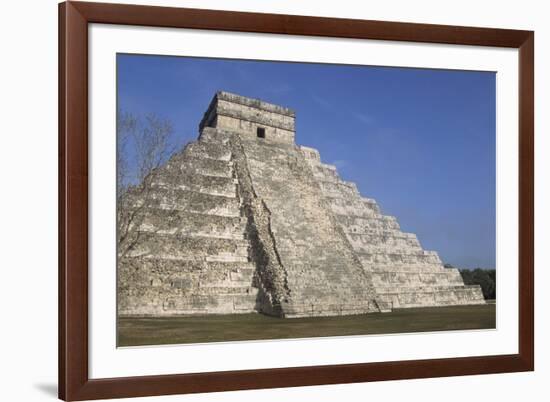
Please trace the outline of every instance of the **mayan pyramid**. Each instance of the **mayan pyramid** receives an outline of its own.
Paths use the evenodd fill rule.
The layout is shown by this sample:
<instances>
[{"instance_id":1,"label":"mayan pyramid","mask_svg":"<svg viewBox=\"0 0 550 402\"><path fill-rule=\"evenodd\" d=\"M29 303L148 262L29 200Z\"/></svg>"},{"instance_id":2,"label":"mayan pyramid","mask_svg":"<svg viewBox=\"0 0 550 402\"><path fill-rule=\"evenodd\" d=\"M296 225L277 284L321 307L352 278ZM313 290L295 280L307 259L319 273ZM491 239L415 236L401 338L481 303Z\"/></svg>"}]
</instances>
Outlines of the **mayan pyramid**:
<instances>
[{"instance_id":1,"label":"mayan pyramid","mask_svg":"<svg viewBox=\"0 0 550 402\"><path fill-rule=\"evenodd\" d=\"M480 286L465 286L457 269L444 268L436 252L423 250L415 234L402 232L395 217L383 215L375 200L362 197L354 183L343 181L334 166L322 163L317 150L295 144L295 113L287 108L224 92L217 92L200 123L198 140L189 144L155 172L146 195L130 189L121 202L131 212L130 233L118 247L127 251L118 255L118 311L120 316L151 316L197 314L225 314L257 312L282 317L327 316L386 312L396 308L474 304L484 304Z\"/></svg>"}]
</instances>

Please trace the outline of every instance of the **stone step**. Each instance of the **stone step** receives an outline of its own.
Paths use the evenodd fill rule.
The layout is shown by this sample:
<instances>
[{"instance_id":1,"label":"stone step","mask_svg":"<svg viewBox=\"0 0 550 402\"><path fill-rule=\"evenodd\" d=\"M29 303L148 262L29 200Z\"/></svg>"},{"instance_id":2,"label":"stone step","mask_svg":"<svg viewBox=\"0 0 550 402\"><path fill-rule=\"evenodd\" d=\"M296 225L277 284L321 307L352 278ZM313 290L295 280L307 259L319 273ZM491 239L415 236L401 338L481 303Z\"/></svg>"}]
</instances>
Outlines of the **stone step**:
<instances>
[{"instance_id":1,"label":"stone step","mask_svg":"<svg viewBox=\"0 0 550 402\"><path fill-rule=\"evenodd\" d=\"M326 172L326 174L331 174L338 175L337 169L335 165L328 164L324 163L320 163L316 165L316 166L318 170Z\"/></svg>"},{"instance_id":2,"label":"stone step","mask_svg":"<svg viewBox=\"0 0 550 402\"><path fill-rule=\"evenodd\" d=\"M470 286L460 285L454 285L450 285L418 286L386 287L381 287L377 286L376 289L379 294L404 294L427 293L433 293L456 292L462 293L463 292L475 292L481 288L477 285Z\"/></svg>"},{"instance_id":3,"label":"stone step","mask_svg":"<svg viewBox=\"0 0 550 402\"><path fill-rule=\"evenodd\" d=\"M341 290L345 293L354 293L361 294L367 291L368 285L366 277L356 281L351 280L346 276L331 276L321 275L317 276L311 275L306 275L298 277L291 275L287 276L287 282L291 289L321 289L323 292L328 289L336 289Z\"/></svg>"},{"instance_id":4,"label":"stone step","mask_svg":"<svg viewBox=\"0 0 550 402\"><path fill-rule=\"evenodd\" d=\"M165 203L160 203L159 205L151 206L147 208L148 211L177 212L183 212L196 215L203 216L208 216L224 218L234 218L236 219L241 218L240 208L236 207L233 209L226 209L218 208L205 210L205 211L181 209L181 206L175 206L171 204Z\"/></svg>"},{"instance_id":5,"label":"stone step","mask_svg":"<svg viewBox=\"0 0 550 402\"><path fill-rule=\"evenodd\" d=\"M411 269L406 271L401 271L371 272L372 282L378 286L383 286L386 284L390 286L402 284L407 286L416 284L421 285L425 284L430 285L436 285L440 284L445 285L455 285L464 286L461 275L443 268L436 271L415 270Z\"/></svg>"},{"instance_id":6,"label":"stone step","mask_svg":"<svg viewBox=\"0 0 550 402\"><path fill-rule=\"evenodd\" d=\"M205 232L189 231L185 231L185 229L163 230L159 230L154 227L146 226L141 225L140 228L140 232L147 233L162 235L169 235L182 236L192 238L206 238L210 239L233 240L246 240L246 235L244 231L240 232Z\"/></svg>"},{"instance_id":7,"label":"stone step","mask_svg":"<svg viewBox=\"0 0 550 402\"><path fill-rule=\"evenodd\" d=\"M255 264L247 261L206 261L206 256L202 256L201 259L193 260L183 258L173 259L166 259L161 257L151 256L146 258L138 257L121 257L118 262L122 262L126 265L132 266L142 272L161 277L173 277L181 275L194 275L200 278L207 277L211 275L221 278L231 278L232 274L239 275L248 275L252 276L256 270Z\"/></svg>"},{"instance_id":8,"label":"stone step","mask_svg":"<svg viewBox=\"0 0 550 402\"><path fill-rule=\"evenodd\" d=\"M356 215L363 214L366 212L372 213L371 215L380 215L380 210L376 202L369 199L363 198L359 196L332 196L324 193L324 198L329 202L333 211L346 211L351 215Z\"/></svg>"},{"instance_id":9,"label":"stone step","mask_svg":"<svg viewBox=\"0 0 550 402\"><path fill-rule=\"evenodd\" d=\"M369 244L354 242L350 242L355 252L359 253L370 254L393 254L406 255L411 254L415 251L420 252L423 250L419 245L413 246L406 244Z\"/></svg>"},{"instance_id":10,"label":"stone step","mask_svg":"<svg viewBox=\"0 0 550 402\"><path fill-rule=\"evenodd\" d=\"M164 299L162 307L166 315L191 315L214 314L225 314L248 313L256 312L255 308L257 296L256 294L222 295L213 295L198 295L171 297Z\"/></svg>"},{"instance_id":11,"label":"stone step","mask_svg":"<svg viewBox=\"0 0 550 402\"><path fill-rule=\"evenodd\" d=\"M207 158L201 155L194 155L192 152L184 151L174 154L162 169L160 172L163 175L177 178L181 176L198 174L225 177L231 177L233 172L233 162L229 160L230 161Z\"/></svg>"},{"instance_id":12,"label":"stone step","mask_svg":"<svg viewBox=\"0 0 550 402\"><path fill-rule=\"evenodd\" d=\"M360 199L363 204L363 206L372 211L376 213L381 215L381 210L377 202L373 199L362 197Z\"/></svg>"},{"instance_id":13,"label":"stone step","mask_svg":"<svg viewBox=\"0 0 550 402\"><path fill-rule=\"evenodd\" d=\"M342 181L338 182L326 181L318 181L320 187L325 197L347 199L359 197L359 193L355 185L355 184Z\"/></svg>"},{"instance_id":14,"label":"stone step","mask_svg":"<svg viewBox=\"0 0 550 402\"><path fill-rule=\"evenodd\" d=\"M127 202L133 205L133 208L138 208L159 209L167 211L185 211L195 213L209 214L218 216L235 217L240 217L240 208L239 203L236 197L229 197L225 195L210 194L176 188L162 188L158 187L153 189L147 198L145 207L142 200L138 200L134 201L130 195Z\"/></svg>"},{"instance_id":15,"label":"stone step","mask_svg":"<svg viewBox=\"0 0 550 402\"><path fill-rule=\"evenodd\" d=\"M332 212L337 216L345 216L358 218L371 219L379 219L379 214L375 211L369 209L365 207L361 206L356 207L348 206L335 205L332 201L336 199L333 198L329 199L325 198L329 201L329 206Z\"/></svg>"},{"instance_id":16,"label":"stone step","mask_svg":"<svg viewBox=\"0 0 550 402\"><path fill-rule=\"evenodd\" d=\"M384 272L371 272L373 283L381 285L385 284L402 283L410 283L416 281L419 283L427 283L429 282L436 283L440 281L455 282L462 286L463 284L460 274L458 274L441 270L441 272L406 271L408 272L401 271L395 272L388 271Z\"/></svg>"},{"instance_id":17,"label":"stone step","mask_svg":"<svg viewBox=\"0 0 550 402\"><path fill-rule=\"evenodd\" d=\"M371 236L374 238L394 238L402 240L414 241L418 241L416 234L412 233L404 232L394 229L382 229L378 228L364 229L361 231L355 231L351 230L347 227L341 226L345 233L351 238L355 238L355 236Z\"/></svg>"},{"instance_id":18,"label":"stone step","mask_svg":"<svg viewBox=\"0 0 550 402\"><path fill-rule=\"evenodd\" d=\"M340 225L343 231L348 235L363 235L381 237L389 237L404 238L402 239L409 238L410 234L399 230L394 229L374 228L359 228L359 229L355 226L346 226ZM414 239L416 239L416 235L414 235Z\"/></svg>"},{"instance_id":19,"label":"stone step","mask_svg":"<svg viewBox=\"0 0 550 402\"><path fill-rule=\"evenodd\" d=\"M253 274L245 277L244 275L238 279L233 279L231 276L224 272L202 272L200 273L181 273L173 275L169 277L159 278L158 285L162 286L163 285L175 288L180 288L194 294L198 294L205 289L214 288L218 290L222 288L247 288L253 286L254 278ZM225 292L221 291L220 293L231 293L232 289Z\"/></svg>"},{"instance_id":20,"label":"stone step","mask_svg":"<svg viewBox=\"0 0 550 402\"><path fill-rule=\"evenodd\" d=\"M232 254L230 253L225 254L219 253L221 254L207 256L206 259L207 262L249 262L249 258L245 256Z\"/></svg>"},{"instance_id":21,"label":"stone step","mask_svg":"<svg viewBox=\"0 0 550 402\"><path fill-rule=\"evenodd\" d=\"M244 240L247 238L244 232L188 232L180 231L179 234L194 238L210 238L214 239L235 240Z\"/></svg>"},{"instance_id":22,"label":"stone step","mask_svg":"<svg viewBox=\"0 0 550 402\"><path fill-rule=\"evenodd\" d=\"M140 232L144 233L148 233L162 235L166 235L183 236L193 238L206 238L228 240L245 240L246 234L243 230L239 232L233 230L225 232L217 232L213 231L207 232L200 232L193 230L186 231L186 228L176 228L164 230L162 229L158 229L155 227L141 224L139 230Z\"/></svg>"},{"instance_id":23,"label":"stone step","mask_svg":"<svg viewBox=\"0 0 550 402\"><path fill-rule=\"evenodd\" d=\"M335 213L335 218L345 232L364 233L381 231L379 232L390 231L400 231L400 228L395 217L391 216L381 215L373 214L375 215L368 215L359 216L355 215L339 214Z\"/></svg>"},{"instance_id":24,"label":"stone step","mask_svg":"<svg viewBox=\"0 0 550 402\"><path fill-rule=\"evenodd\" d=\"M298 300L302 298L310 300L316 299L320 301L328 299L329 300L334 297L339 298L343 301L345 300L349 301L360 302L361 300L365 300L369 298L369 292L362 288L351 289L345 286L335 287L323 287L301 286L291 290L290 295L293 300Z\"/></svg>"},{"instance_id":25,"label":"stone step","mask_svg":"<svg viewBox=\"0 0 550 402\"><path fill-rule=\"evenodd\" d=\"M160 256L164 258L180 258L189 257L189 259L197 259L201 256L211 257L215 256L224 255L239 257L244 257L248 256L248 242L244 240L225 239L201 237L191 237L184 235L167 235L155 233L143 233L139 240L128 256Z\"/></svg>"},{"instance_id":26,"label":"stone step","mask_svg":"<svg viewBox=\"0 0 550 402\"><path fill-rule=\"evenodd\" d=\"M211 233L218 234L222 237L227 234L245 234L247 222L246 218L239 216L238 217L180 211L158 210L144 211L146 215L141 218L140 231L155 231L172 233L173 234L181 232L185 233L190 232L204 233L206 234Z\"/></svg>"},{"instance_id":27,"label":"stone step","mask_svg":"<svg viewBox=\"0 0 550 402\"><path fill-rule=\"evenodd\" d=\"M341 183L342 181L340 177L336 174L325 173L325 171L321 170L317 170L314 166L313 169L313 176L317 181L322 182L330 182L336 184Z\"/></svg>"},{"instance_id":28,"label":"stone step","mask_svg":"<svg viewBox=\"0 0 550 402\"><path fill-rule=\"evenodd\" d=\"M380 249L380 252L386 251L390 254L392 249L396 250L401 249L404 251L396 251L396 253L405 252L409 249L412 252L422 251L420 244L416 238L416 237L413 238L407 235L398 235L382 236L374 234L368 234L346 233L348 239L354 248L354 249L361 250L367 253Z\"/></svg>"},{"instance_id":29,"label":"stone step","mask_svg":"<svg viewBox=\"0 0 550 402\"><path fill-rule=\"evenodd\" d=\"M210 127L204 127L201 132L199 137L199 141L207 143L228 144L230 138L228 133L225 131Z\"/></svg>"},{"instance_id":30,"label":"stone step","mask_svg":"<svg viewBox=\"0 0 550 402\"><path fill-rule=\"evenodd\" d=\"M216 196L222 196L230 198L236 199L237 195L236 191L237 189L236 184L232 183L231 185L222 185L224 186L211 185L203 187L198 187L200 186L186 184L177 186L176 188L185 191L189 191L196 192L200 194Z\"/></svg>"},{"instance_id":31,"label":"stone step","mask_svg":"<svg viewBox=\"0 0 550 402\"><path fill-rule=\"evenodd\" d=\"M250 263L250 258L238 255L232 254L197 255L183 255L161 254L154 255L134 252L136 253L128 253L127 258L135 258L136 260L145 261L149 260L154 261L169 261L180 264L182 263L195 264L195 263L199 264L204 262L209 263Z\"/></svg>"},{"instance_id":32,"label":"stone step","mask_svg":"<svg viewBox=\"0 0 550 402\"><path fill-rule=\"evenodd\" d=\"M207 210L203 212L199 211L187 210L180 210L170 209L168 205L162 205L156 208L148 208L154 210L158 210L166 212L180 212L205 217L223 218L234 219L242 219L242 217L239 209L235 207L235 210L220 210L222 209Z\"/></svg>"},{"instance_id":33,"label":"stone step","mask_svg":"<svg viewBox=\"0 0 550 402\"><path fill-rule=\"evenodd\" d=\"M363 232L346 232L349 239L360 240L366 243L379 242L389 242L393 241L404 242L410 242L415 245L418 241L417 236L413 233L402 232L398 230L387 230L373 229L369 229Z\"/></svg>"},{"instance_id":34,"label":"stone step","mask_svg":"<svg viewBox=\"0 0 550 402\"><path fill-rule=\"evenodd\" d=\"M375 302L366 302L360 305L353 303L344 303L346 302L326 304L328 303L312 303L306 302L302 303L298 301L293 301L284 307L285 318L294 318L317 317L329 316L352 315L360 315L379 311Z\"/></svg>"},{"instance_id":35,"label":"stone step","mask_svg":"<svg viewBox=\"0 0 550 402\"><path fill-rule=\"evenodd\" d=\"M370 256L376 257L386 255L391 258L396 258L397 261L401 257L411 256L415 257L417 256L431 258L439 256L436 252L419 249L421 250L407 250L402 253L394 253L380 252L368 253L358 252L357 254L363 257L367 258Z\"/></svg>"},{"instance_id":36,"label":"stone step","mask_svg":"<svg viewBox=\"0 0 550 402\"><path fill-rule=\"evenodd\" d=\"M217 177L226 177L228 178L233 177L234 172L233 163L230 161L218 160L191 156L187 156L180 164L180 172L185 175L199 175Z\"/></svg>"},{"instance_id":37,"label":"stone step","mask_svg":"<svg viewBox=\"0 0 550 402\"><path fill-rule=\"evenodd\" d=\"M225 282L238 284L239 283L244 283L250 285L255 279L256 268L252 269L247 269L231 270L227 278Z\"/></svg>"},{"instance_id":38,"label":"stone step","mask_svg":"<svg viewBox=\"0 0 550 402\"><path fill-rule=\"evenodd\" d=\"M320 163L320 155L318 150L314 148L300 145L298 148L305 158L308 163L312 165L319 165Z\"/></svg>"},{"instance_id":39,"label":"stone step","mask_svg":"<svg viewBox=\"0 0 550 402\"><path fill-rule=\"evenodd\" d=\"M465 305L480 304L485 304L480 288L464 287L458 287L445 290L427 291L414 291L408 292L379 294L379 298L387 303L391 304L393 308L407 308L437 306Z\"/></svg>"},{"instance_id":40,"label":"stone step","mask_svg":"<svg viewBox=\"0 0 550 402\"><path fill-rule=\"evenodd\" d=\"M384 263L384 265L393 264L399 265L400 264L416 264L420 265L425 264L441 264L441 262L437 255L426 254L422 251L415 252L396 254L388 254L384 252L367 253L361 252L356 252L358 257L363 263L372 264L377 264Z\"/></svg>"},{"instance_id":41,"label":"stone step","mask_svg":"<svg viewBox=\"0 0 550 402\"><path fill-rule=\"evenodd\" d=\"M158 177L152 184L153 188L174 189L184 190L197 192L202 194L217 195L235 198L237 182L233 177L222 177L208 176L200 174L195 174L197 175L183 176L176 179L165 177Z\"/></svg>"},{"instance_id":42,"label":"stone step","mask_svg":"<svg viewBox=\"0 0 550 402\"><path fill-rule=\"evenodd\" d=\"M335 183L339 183L343 180L341 178L336 171L334 171L327 169L322 168L318 165L316 166L312 166L313 175L316 180L319 181L331 182Z\"/></svg>"},{"instance_id":43,"label":"stone step","mask_svg":"<svg viewBox=\"0 0 550 402\"><path fill-rule=\"evenodd\" d=\"M259 289L248 284L237 286L231 283L223 284L210 284L203 286L188 288L185 281L181 282L174 280L171 285L173 288L180 289L185 293L192 292L193 295L198 296L216 295L220 297L228 295L258 295Z\"/></svg>"},{"instance_id":44,"label":"stone step","mask_svg":"<svg viewBox=\"0 0 550 402\"><path fill-rule=\"evenodd\" d=\"M345 304L357 306L371 302L371 298L366 295L366 294L362 297L358 296L356 297L344 295L340 295L336 294L332 295L323 295L311 293L309 294L305 293L300 295L291 293L290 299L292 304L302 304L327 305L327 306L332 304L336 305Z\"/></svg>"},{"instance_id":45,"label":"stone step","mask_svg":"<svg viewBox=\"0 0 550 402\"><path fill-rule=\"evenodd\" d=\"M196 158L205 158L223 161L229 161L231 158L231 153L230 149L227 145L220 143L211 142L203 141L191 143L185 149L185 154Z\"/></svg>"},{"instance_id":46,"label":"stone step","mask_svg":"<svg viewBox=\"0 0 550 402\"><path fill-rule=\"evenodd\" d=\"M289 305L303 309L309 309L313 308L318 309L333 310L337 306L348 309L363 309L366 307L375 307L374 300L368 299L355 299L339 298L335 295L337 297L319 297L321 298L295 297L291 296L289 300Z\"/></svg>"},{"instance_id":47,"label":"stone step","mask_svg":"<svg viewBox=\"0 0 550 402\"><path fill-rule=\"evenodd\" d=\"M424 293L446 292L453 291L462 291L465 287L462 285L450 284L446 285L442 284L440 285L436 285L418 284L420 285L400 286L374 286L378 294L391 294Z\"/></svg>"},{"instance_id":48,"label":"stone step","mask_svg":"<svg viewBox=\"0 0 550 402\"><path fill-rule=\"evenodd\" d=\"M321 302L324 300L328 301L334 299L342 301L359 303L363 300L369 299L373 294L360 289L355 289L353 290L342 287L338 288L322 288L300 287L291 288L291 296L293 300L305 300Z\"/></svg>"},{"instance_id":49,"label":"stone step","mask_svg":"<svg viewBox=\"0 0 550 402\"><path fill-rule=\"evenodd\" d=\"M363 265L366 271L369 272L383 273L388 272L392 273L395 272L401 272L405 273L410 272L416 272L420 270L425 273L436 273L440 272L445 269L440 263L435 264L433 263L409 263L407 264L403 263L399 264L395 263L370 263L363 260Z\"/></svg>"}]
</instances>

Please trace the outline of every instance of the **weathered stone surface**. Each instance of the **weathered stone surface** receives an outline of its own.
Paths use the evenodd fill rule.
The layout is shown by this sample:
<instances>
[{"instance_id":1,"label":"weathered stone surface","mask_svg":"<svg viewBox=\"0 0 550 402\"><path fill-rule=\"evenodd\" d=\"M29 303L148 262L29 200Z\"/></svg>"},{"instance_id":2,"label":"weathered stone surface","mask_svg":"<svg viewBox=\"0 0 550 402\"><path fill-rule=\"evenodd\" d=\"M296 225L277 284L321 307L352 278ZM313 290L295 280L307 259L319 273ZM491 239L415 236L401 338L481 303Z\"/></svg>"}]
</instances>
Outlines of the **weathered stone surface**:
<instances>
[{"instance_id":1,"label":"weathered stone surface","mask_svg":"<svg viewBox=\"0 0 550 402\"><path fill-rule=\"evenodd\" d=\"M374 286L379 304L389 309L413 307L470 304L483 304L484 300L479 286L465 286L458 270L444 268L436 252L423 250L415 234L402 232L395 218L382 215L380 209L374 200L361 197L354 185L340 179L334 166L323 164L317 151L308 147L300 147L314 174L315 179L319 182L324 197L331 204L331 208L365 270L371 278Z\"/></svg>"},{"instance_id":2,"label":"weathered stone surface","mask_svg":"<svg viewBox=\"0 0 550 402\"><path fill-rule=\"evenodd\" d=\"M147 193L130 190L123 201L129 219L128 232L119 245L118 277L119 315L225 314L257 312L284 317L360 314L406 307L485 303L479 287L465 287L457 270L444 268L436 253L423 250L415 234L401 232L396 218L383 215L375 201L361 196L355 184L341 180L335 167L321 162L318 152L311 148L296 146L294 142L294 112L286 108L224 92L218 92L201 122L199 140L189 144L156 173Z\"/></svg>"},{"instance_id":3,"label":"weathered stone surface","mask_svg":"<svg viewBox=\"0 0 550 402\"><path fill-rule=\"evenodd\" d=\"M244 139L257 139L257 128L265 129L265 142L271 143L294 144L295 132L295 113L290 109L264 102L256 99L252 99L221 91L216 94L208 108L199 126L201 133L204 127L213 127L237 133Z\"/></svg>"}]
</instances>

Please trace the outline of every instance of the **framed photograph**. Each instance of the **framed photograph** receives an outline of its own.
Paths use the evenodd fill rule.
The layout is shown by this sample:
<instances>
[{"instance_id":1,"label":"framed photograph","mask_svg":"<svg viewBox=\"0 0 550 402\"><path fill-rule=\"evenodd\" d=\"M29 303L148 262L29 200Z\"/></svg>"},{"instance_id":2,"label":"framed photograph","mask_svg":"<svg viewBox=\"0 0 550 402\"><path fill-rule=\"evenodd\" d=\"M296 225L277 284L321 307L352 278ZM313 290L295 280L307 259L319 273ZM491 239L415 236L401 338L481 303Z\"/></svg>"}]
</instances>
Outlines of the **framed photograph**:
<instances>
[{"instance_id":1,"label":"framed photograph","mask_svg":"<svg viewBox=\"0 0 550 402\"><path fill-rule=\"evenodd\" d=\"M534 32L526 31L98 3L65 2L59 5L59 395L65 401L526 371L534 370L533 260L534 128Z\"/></svg>"}]
</instances>

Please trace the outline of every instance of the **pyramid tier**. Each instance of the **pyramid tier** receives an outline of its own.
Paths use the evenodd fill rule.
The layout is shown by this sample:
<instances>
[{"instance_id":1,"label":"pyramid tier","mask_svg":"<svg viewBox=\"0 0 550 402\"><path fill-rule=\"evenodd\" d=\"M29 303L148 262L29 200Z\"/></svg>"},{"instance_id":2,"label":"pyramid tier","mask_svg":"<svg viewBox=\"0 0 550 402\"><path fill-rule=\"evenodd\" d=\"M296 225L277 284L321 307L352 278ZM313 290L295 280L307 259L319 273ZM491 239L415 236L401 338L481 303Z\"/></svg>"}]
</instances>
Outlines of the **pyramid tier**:
<instances>
[{"instance_id":1,"label":"pyramid tier","mask_svg":"<svg viewBox=\"0 0 550 402\"><path fill-rule=\"evenodd\" d=\"M366 272L370 275L380 304L395 308L399 308L461 304L480 304L484 302L479 286L465 287L458 271L444 268L436 252L423 250L416 235L402 232L395 218L382 215L379 207L374 200L361 197L355 186L340 179L337 170L334 166L321 163L319 155L315 149L302 147L302 151L312 170L324 197L329 203L338 223L343 231Z\"/></svg>"},{"instance_id":2,"label":"pyramid tier","mask_svg":"<svg viewBox=\"0 0 550 402\"><path fill-rule=\"evenodd\" d=\"M233 163L230 161L205 158L188 150L184 158L175 159L170 162L174 164L177 174L184 174L192 176L197 174L206 176L221 177L226 177L228 178L233 176Z\"/></svg>"},{"instance_id":3,"label":"pyramid tier","mask_svg":"<svg viewBox=\"0 0 550 402\"><path fill-rule=\"evenodd\" d=\"M125 284L121 285L119 289L125 296L119 306L119 314L124 315L169 315L214 313L218 314L255 312L258 289L255 285L255 266L247 262L226 262L169 260L158 258L136 258L126 257L119 262L119 269L124 270L120 274L126 278Z\"/></svg>"},{"instance_id":4,"label":"pyramid tier","mask_svg":"<svg viewBox=\"0 0 550 402\"><path fill-rule=\"evenodd\" d=\"M231 161L231 150L224 143L220 142L213 141L206 139L202 141L193 142L187 145L183 152L184 152L186 157L189 154L196 158L213 159L219 161Z\"/></svg>"},{"instance_id":5,"label":"pyramid tier","mask_svg":"<svg viewBox=\"0 0 550 402\"><path fill-rule=\"evenodd\" d=\"M234 178L230 177L207 176L200 174L193 175L188 175L184 181L181 177L170 180L166 180L166 178L160 178L152 183L153 189L159 188L191 191L203 194L215 195L229 197L235 197L236 191L236 183Z\"/></svg>"},{"instance_id":6,"label":"pyramid tier","mask_svg":"<svg viewBox=\"0 0 550 402\"><path fill-rule=\"evenodd\" d=\"M351 215L341 214L335 213L335 218L338 222L342 230L347 233L379 233L392 231L394 233L400 233L400 227L395 217L382 215L373 215L369 214L365 216Z\"/></svg>"},{"instance_id":7,"label":"pyramid tier","mask_svg":"<svg viewBox=\"0 0 550 402\"><path fill-rule=\"evenodd\" d=\"M149 231L141 233L138 242L127 255L133 257L156 257L170 259L194 259L198 260L202 259L206 256L213 256L230 253L240 257L246 257L248 254L248 243L243 234L238 238L215 237L213 233L205 235L197 233L173 234Z\"/></svg>"},{"instance_id":8,"label":"pyramid tier","mask_svg":"<svg viewBox=\"0 0 550 402\"><path fill-rule=\"evenodd\" d=\"M152 209L144 211L139 228L140 232L151 232L163 234L194 234L198 236L209 237L228 238L243 239L246 231L246 219L239 216L228 216L200 213L196 213L178 210L171 210Z\"/></svg>"},{"instance_id":9,"label":"pyramid tier","mask_svg":"<svg viewBox=\"0 0 550 402\"><path fill-rule=\"evenodd\" d=\"M468 305L485 304L484 300L478 285L472 286L460 285L462 286L443 286L438 288L410 287L390 289L380 294L380 298L385 304L390 305L392 309L399 308L408 308L434 306Z\"/></svg>"},{"instance_id":10,"label":"pyramid tier","mask_svg":"<svg viewBox=\"0 0 550 402\"><path fill-rule=\"evenodd\" d=\"M180 211L191 213L232 217L240 217L240 206L236 196L219 195L168 187L153 187L145 197L139 195L128 194L125 202L131 205L127 210L140 209L139 213L145 213L145 211L162 210L169 212Z\"/></svg>"}]
</instances>

